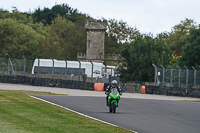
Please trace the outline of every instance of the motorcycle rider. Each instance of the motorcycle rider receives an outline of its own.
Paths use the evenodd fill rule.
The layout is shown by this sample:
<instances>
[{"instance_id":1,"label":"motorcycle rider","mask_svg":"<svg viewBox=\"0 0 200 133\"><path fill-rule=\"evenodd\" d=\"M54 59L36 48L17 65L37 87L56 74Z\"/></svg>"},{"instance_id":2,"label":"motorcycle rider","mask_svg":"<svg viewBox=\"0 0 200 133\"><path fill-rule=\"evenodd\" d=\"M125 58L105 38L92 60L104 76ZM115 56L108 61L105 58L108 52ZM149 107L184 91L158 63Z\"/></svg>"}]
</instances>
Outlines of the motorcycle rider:
<instances>
[{"instance_id":1,"label":"motorcycle rider","mask_svg":"<svg viewBox=\"0 0 200 133\"><path fill-rule=\"evenodd\" d=\"M111 88L117 88L118 91L121 96L122 94L120 86L117 86L117 81L115 80L114 79L111 83L111 85L107 86L105 93L107 95L106 98L106 106L108 106L108 99L110 92Z\"/></svg>"}]
</instances>

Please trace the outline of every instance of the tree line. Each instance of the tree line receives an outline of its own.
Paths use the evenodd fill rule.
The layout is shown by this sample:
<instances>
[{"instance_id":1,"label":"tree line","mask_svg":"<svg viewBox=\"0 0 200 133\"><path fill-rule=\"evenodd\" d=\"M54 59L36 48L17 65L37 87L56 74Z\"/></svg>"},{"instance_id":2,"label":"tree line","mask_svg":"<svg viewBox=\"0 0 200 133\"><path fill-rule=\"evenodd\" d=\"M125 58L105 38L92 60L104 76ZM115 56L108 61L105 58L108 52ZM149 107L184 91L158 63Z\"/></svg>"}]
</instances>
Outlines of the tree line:
<instances>
[{"instance_id":1,"label":"tree line","mask_svg":"<svg viewBox=\"0 0 200 133\"><path fill-rule=\"evenodd\" d=\"M159 34L154 38L152 34L148 34L138 35L133 42L123 44L121 52L121 56L124 57L124 61L122 61L122 64L119 70L121 73L121 78L124 82L129 81L154 81L154 67L152 66L153 62L156 66L160 67L160 65L167 67L170 65L175 68L177 66L181 67L188 66L190 69L192 65L197 69L199 69L200 63L200 26L196 25L195 21L187 19L178 24L173 27L171 32L164 32Z\"/></svg>"},{"instance_id":2,"label":"tree line","mask_svg":"<svg viewBox=\"0 0 200 133\"><path fill-rule=\"evenodd\" d=\"M0 9L0 57L6 57L7 52L12 58L22 58L22 55L29 59L35 59L37 56L41 58L48 58L73 60L77 60L77 53L86 53L86 32L84 27L86 19L93 20L93 18L86 14L80 12L76 9L71 8L66 4L62 4L60 5L56 5L51 8L37 9L33 12L19 12L17 8L13 8L12 12ZM148 34L142 34L136 27L132 27L122 20L108 19L108 29L105 34L105 54L121 54L122 60L119 62L120 66L118 70L121 75L122 82L131 81L152 81L154 69L153 70L152 63L159 65L185 66L183 65L199 67L200 63L200 26L195 23L194 20L188 19L183 20L172 28L171 32L163 32L155 36L150 33Z\"/></svg>"}]
</instances>

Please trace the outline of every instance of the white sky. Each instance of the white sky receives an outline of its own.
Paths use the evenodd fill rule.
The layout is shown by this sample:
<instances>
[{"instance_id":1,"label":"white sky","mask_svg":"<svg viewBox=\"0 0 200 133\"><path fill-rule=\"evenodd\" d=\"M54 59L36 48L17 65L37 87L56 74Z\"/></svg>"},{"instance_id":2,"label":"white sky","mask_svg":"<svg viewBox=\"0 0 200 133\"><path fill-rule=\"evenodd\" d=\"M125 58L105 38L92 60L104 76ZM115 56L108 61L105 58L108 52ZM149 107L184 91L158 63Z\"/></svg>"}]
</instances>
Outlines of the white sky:
<instances>
[{"instance_id":1,"label":"white sky","mask_svg":"<svg viewBox=\"0 0 200 133\"><path fill-rule=\"evenodd\" d=\"M95 19L99 19L103 17L106 19L111 19L122 20L132 27L136 27L139 31L143 33L147 33L151 32L155 35L162 32L166 31L170 32L172 27L180 23L187 18L192 19L200 25L200 0L0 0L0 8L2 8L10 11L13 7L17 7L18 10L22 12L29 11L29 10L33 11L39 7L43 9L45 7L52 8L55 4L59 4L66 3L71 7L78 10L80 12L88 14Z\"/></svg>"}]
</instances>

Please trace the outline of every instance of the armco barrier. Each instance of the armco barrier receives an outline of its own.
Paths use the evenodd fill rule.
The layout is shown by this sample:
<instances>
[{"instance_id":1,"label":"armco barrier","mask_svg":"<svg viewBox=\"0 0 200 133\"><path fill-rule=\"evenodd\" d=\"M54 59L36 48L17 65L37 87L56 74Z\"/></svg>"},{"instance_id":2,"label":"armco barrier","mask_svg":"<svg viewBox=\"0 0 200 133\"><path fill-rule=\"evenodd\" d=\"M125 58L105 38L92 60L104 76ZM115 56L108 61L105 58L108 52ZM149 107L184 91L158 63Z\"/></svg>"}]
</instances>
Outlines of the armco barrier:
<instances>
[{"instance_id":1,"label":"armco barrier","mask_svg":"<svg viewBox=\"0 0 200 133\"><path fill-rule=\"evenodd\" d=\"M8 83L19 84L23 84L37 86L55 87L65 88L76 89L90 90L94 90L94 83L79 81L69 80L53 79L43 78L39 78L39 79L35 77L20 76L8 75L2 75L1 73L0 78L0 82L3 83Z\"/></svg>"},{"instance_id":2,"label":"armco barrier","mask_svg":"<svg viewBox=\"0 0 200 133\"><path fill-rule=\"evenodd\" d=\"M172 96L180 96L189 97L193 97L200 98L200 89L192 88L187 88L189 89L184 88L172 87L168 87L152 86L147 86L146 84L145 89L146 93L149 94L167 95Z\"/></svg>"}]
</instances>

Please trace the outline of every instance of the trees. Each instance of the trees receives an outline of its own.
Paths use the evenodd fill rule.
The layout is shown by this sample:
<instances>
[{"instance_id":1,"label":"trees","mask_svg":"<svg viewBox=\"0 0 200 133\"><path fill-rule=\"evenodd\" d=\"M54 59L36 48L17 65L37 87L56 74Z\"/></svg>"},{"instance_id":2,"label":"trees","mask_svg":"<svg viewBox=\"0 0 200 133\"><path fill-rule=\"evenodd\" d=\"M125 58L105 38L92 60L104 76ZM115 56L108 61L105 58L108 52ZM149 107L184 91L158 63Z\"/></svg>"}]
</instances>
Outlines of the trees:
<instances>
[{"instance_id":1,"label":"trees","mask_svg":"<svg viewBox=\"0 0 200 133\"><path fill-rule=\"evenodd\" d=\"M4 57L7 54L5 53L9 53L12 57L19 58L23 57L21 56L23 55L27 57L28 58L35 58L36 54L37 56L38 47L42 42L42 41L44 38L44 36L39 34L31 27L27 25L21 23L16 20L14 20L9 18L7 19L0 19L0 50L1 48L0 56Z\"/></svg>"},{"instance_id":2,"label":"trees","mask_svg":"<svg viewBox=\"0 0 200 133\"><path fill-rule=\"evenodd\" d=\"M49 27L48 25L47 28L48 30L46 34L45 42L44 44L40 46L40 57L47 58L65 59L72 60L76 60L78 51L79 52L85 52L85 47L86 37L85 39L86 33L83 31L82 31L84 27L82 27L82 28L71 21L68 20L64 17L58 16L52 23Z\"/></svg>"},{"instance_id":3,"label":"trees","mask_svg":"<svg viewBox=\"0 0 200 133\"><path fill-rule=\"evenodd\" d=\"M70 7L66 4L56 5L50 9L48 8L41 9L39 8L32 13L20 13L15 7L12 13L10 13L7 11L0 10L0 19L5 19L9 18L14 19L16 23L21 24L29 27L33 31L44 38L40 40L40 42L37 46L37 51L34 49L34 55L37 53L37 56L41 58L52 58L63 59L65 58L71 60L76 60L77 56L77 53L82 52L86 52L86 32L84 27L85 25L85 19L93 19L86 15L87 14L78 13L78 10ZM109 22L108 31L105 35L105 54L120 54L121 45L122 43L134 40L137 33L140 33L136 29L132 28L122 21L110 20ZM11 36L18 32L14 29L12 34L10 31L9 36ZM34 42L34 38L29 38L33 40ZM28 54L27 57L31 57ZM25 36L24 34L20 36ZM33 53L28 53L31 54Z\"/></svg>"},{"instance_id":4,"label":"trees","mask_svg":"<svg viewBox=\"0 0 200 133\"><path fill-rule=\"evenodd\" d=\"M0 45L1 51L0 55L4 56L6 52L7 53L13 52L12 53L14 57L19 58L23 55L29 58L35 58L36 55L41 58L53 58L60 59L77 60L77 52L85 52L86 38L86 32L84 27L85 25L85 19L89 17L84 14L78 13L77 9L74 9L65 4L61 5L55 5L52 9L44 8L42 11L39 7L34 13L22 13L17 10L17 8L13 9L12 13L0 9L1 36L0 37L1 40ZM32 48L32 51L27 49ZM24 52L28 50L30 52Z\"/></svg>"},{"instance_id":5,"label":"trees","mask_svg":"<svg viewBox=\"0 0 200 133\"><path fill-rule=\"evenodd\" d=\"M123 43L130 42L134 41L137 35L140 35L139 31L135 28L130 27L127 23L122 21L123 20L118 21L114 19L110 19L109 21L108 19L108 28L105 35L105 53L108 54L120 54L120 50Z\"/></svg>"},{"instance_id":6,"label":"trees","mask_svg":"<svg viewBox=\"0 0 200 133\"><path fill-rule=\"evenodd\" d=\"M190 30L194 28L196 28L194 20L188 19L187 19L183 21L182 20L180 24L176 25L172 28L172 31L166 39L166 43L170 46L171 50L175 51L174 55L179 56L182 54L182 49L181 49L186 43L186 39L189 34Z\"/></svg>"},{"instance_id":7,"label":"trees","mask_svg":"<svg viewBox=\"0 0 200 133\"><path fill-rule=\"evenodd\" d=\"M199 67L200 63L200 35L200 27L197 29L193 29L191 30L189 35L186 40L186 43L182 50L183 50L182 57L181 56L178 60L179 65L194 66L195 66Z\"/></svg>"},{"instance_id":8,"label":"trees","mask_svg":"<svg viewBox=\"0 0 200 133\"><path fill-rule=\"evenodd\" d=\"M117 42L117 38L116 37L111 35L109 37L107 32L106 31L105 36L105 54L120 54L121 45L122 44Z\"/></svg>"},{"instance_id":9,"label":"trees","mask_svg":"<svg viewBox=\"0 0 200 133\"><path fill-rule=\"evenodd\" d=\"M50 9L46 8L45 7L42 11L39 7L32 15L35 22L42 22L45 26L47 30L47 33L45 33L46 38L45 39L45 43L39 47L42 49L46 51L47 52L41 52L40 50L40 56L44 58L48 58L50 56L53 58L61 59L76 60L77 58L77 53L81 52L85 52L86 38L86 32L84 27L85 25L85 19L89 17L84 14L78 13L78 10L70 7L66 4L61 4L63 5L56 5Z\"/></svg>"},{"instance_id":10,"label":"trees","mask_svg":"<svg viewBox=\"0 0 200 133\"><path fill-rule=\"evenodd\" d=\"M56 5L50 9L46 8L42 10L39 8L32 13L20 13L15 7L12 13L0 9L0 56L4 57L6 53L9 53L12 57L19 58L23 55L27 58L35 58L35 56L42 58L51 58L73 60L77 60L77 53L86 52L86 42L85 19L93 19L85 14L79 13L77 9L73 9L65 4L60 5ZM152 79L153 71L152 63L159 65L173 65L174 61L170 64L171 55L180 56L182 53L182 57L178 60L179 65L199 65L199 29L196 29L195 23L193 20L187 19L179 24L174 26L171 33L165 32L153 37L151 34L147 35L141 35L139 31L135 28L130 27L127 23L122 21L123 20L118 21L114 19L110 19L108 22L108 28L105 34L105 54L119 54L121 50L121 56L125 59L120 68L121 76L123 81L149 81Z\"/></svg>"},{"instance_id":11,"label":"trees","mask_svg":"<svg viewBox=\"0 0 200 133\"><path fill-rule=\"evenodd\" d=\"M118 21L114 19L110 19L109 21L108 19L108 31L107 29L108 36L111 36L116 37L116 38L119 44L120 43L130 42L134 41L137 35L140 35L139 31L135 28L130 27L125 21L124 23L121 19L118 23Z\"/></svg>"},{"instance_id":12,"label":"trees","mask_svg":"<svg viewBox=\"0 0 200 133\"><path fill-rule=\"evenodd\" d=\"M18 22L31 26L29 25L33 24L33 20L32 17L25 13L22 13L17 10L17 8L15 8L11 11L13 12L11 13L7 11L3 11L5 10L0 9L0 19L5 19L10 18L14 20L17 20Z\"/></svg>"},{"instance_id":13,"label":"trees","mask_svg":"<svg viewBox=\"0 0 200 133\"><path fill-rule=\"evenodd\" d=\"M136 38L134 42L124 44L121 53L122 57L124 57L125 61L119 70L121 73L121 77L122 81L151 81L153 76L153 70L152 63L155 63L156 65L161 64L165 65L169 63L171 57L171 53L172 53L168 46L165 44L163 40L158 37L159 38L154 39L149 35L140 35L136 37Z\"/></svg>"},{"instance_id":14,"label":"trees","mask_svg":"<svg viewBox=\"0 0 200 133\"><path fill-rule=\"evenodd\" d=\"M63 5L56 5L51 8L52 9L46 8L45 7L42 11L39 7L36 11L35 9L35 11L32 15L34 20L34 22L41 22L45 25L51 25L52 21L59 15L62 17L64 17L68 20L73 21L71 22L76 22L81 15L86 16L85 14L80 14L77 9L74 9L70 7L66 4L61 4Z\"/></svg>"}]
</instances>

